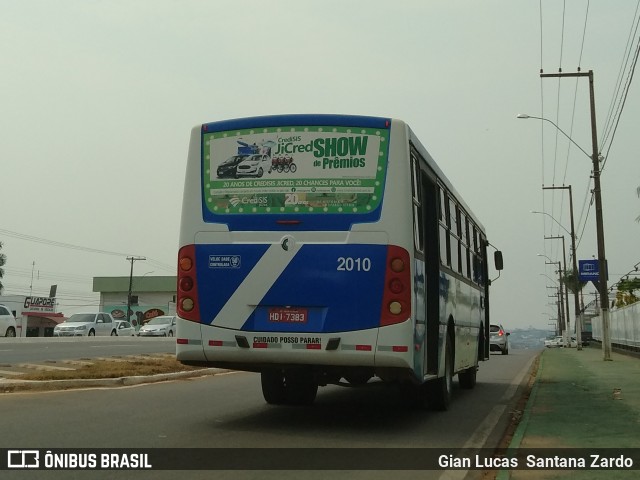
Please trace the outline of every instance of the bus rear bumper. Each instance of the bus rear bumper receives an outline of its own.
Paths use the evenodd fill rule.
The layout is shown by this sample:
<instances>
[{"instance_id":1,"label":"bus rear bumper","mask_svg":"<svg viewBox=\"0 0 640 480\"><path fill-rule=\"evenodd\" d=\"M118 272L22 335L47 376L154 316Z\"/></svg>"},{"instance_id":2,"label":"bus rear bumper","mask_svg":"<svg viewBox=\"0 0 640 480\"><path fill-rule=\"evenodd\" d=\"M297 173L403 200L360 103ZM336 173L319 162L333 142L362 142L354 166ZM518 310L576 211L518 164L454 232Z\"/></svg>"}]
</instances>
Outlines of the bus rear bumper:
<instances>
[{"instance_id":1,"label":"bus rear bumper","mask_svg":"<svg viewBox=\"0 0 640 480\"><path fill-rule=\"evenodd\" d=\"M248 332L215 327L178 319L176 357L181 362L222 367L226 365L243 365L243 370L258 371L264 366L285 365L307 365L413 369L414 361L414 346L397 340L412 338L411 322L386 327L349 332L317 333Z\"/></svg>"}]
</instances>

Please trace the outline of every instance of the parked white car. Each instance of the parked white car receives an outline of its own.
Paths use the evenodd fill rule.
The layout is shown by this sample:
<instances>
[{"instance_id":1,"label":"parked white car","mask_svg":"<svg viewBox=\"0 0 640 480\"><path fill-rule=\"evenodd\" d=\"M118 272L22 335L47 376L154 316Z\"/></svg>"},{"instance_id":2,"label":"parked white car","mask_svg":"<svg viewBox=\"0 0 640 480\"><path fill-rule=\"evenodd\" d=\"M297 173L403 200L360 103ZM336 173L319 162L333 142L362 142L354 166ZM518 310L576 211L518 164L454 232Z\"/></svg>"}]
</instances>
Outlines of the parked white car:
<instances>
[{"instance_id":1,"label":"parked white car","mask_svg":"<svg viewBox=\"0 0 640 480\"><path fill-rule=\"evenodd\" d=\"M82 313L74 314L65 321L57 325L54 329L53 336L113 336L117 335L117 325L111 314L102 312L96 313Z\"/></svg>"},{"instance_id":2,"label":"parked white car","mask_svg":"<svg viewBox=\"0 0 640 480\"><path fill-rule=\"evenodd\" d=\"M11 337L15 337L17 327L16 320L9 308L3 305L0 305L0 336Z\"/></svg>"},{"instance_id":3,"label":"parked white car","mask_svg":"<svg viewBox=\"0 0 640 480\"><path fill-rule=\"evenodd\" d=\"M116 320L116 324L117 326L116 331L116 335L121 336L135 336L136 334L135 327L132 326L131 323L125 320Z\"/></svg>"},{"instance_id":4,"label":"parked white car","mask_svg":"<svg viewBox=\"0 0 640 480\"><path fill-rule=\"evenodd\" d=\"M577 347L577 341L575 336L571 336L566 343L563 336L556 336L552 338L545 340L544 344L546 348L564 347L568 347L573 348Z\"/></svg>"},{"instance_id":5,"label":"parked white car","mask_svg":"<svg viewBox=\"0 0 640 480\"><path fill-rule=\"evenodd\" d=\"M546 348L551 348L562 347L564 342L563 341L563 337L561 336L554 336L556 337L549 338L545 340L544 344Z\"/></svg>"},{"instance_id":6,"label":"parked white car","mask_svg":"<svg viewBox=\"0 0 640 480\"><path fill-rule=\"evenodd\" d=\"M149 322L142 326L138 332L138 336L167 336L171 337L175 335L176 329L176 316L159 316L151 319Z\"/></svg>"}]
</instances>

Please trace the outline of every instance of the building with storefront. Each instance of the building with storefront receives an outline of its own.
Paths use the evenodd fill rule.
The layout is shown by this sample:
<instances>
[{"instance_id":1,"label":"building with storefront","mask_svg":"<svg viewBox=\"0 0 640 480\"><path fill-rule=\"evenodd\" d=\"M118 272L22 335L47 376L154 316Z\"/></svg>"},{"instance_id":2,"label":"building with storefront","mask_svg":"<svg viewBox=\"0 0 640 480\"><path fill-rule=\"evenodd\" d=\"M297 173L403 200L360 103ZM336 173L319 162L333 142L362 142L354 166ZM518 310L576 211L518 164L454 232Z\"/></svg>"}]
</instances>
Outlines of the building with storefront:
<instances>
[{"instance_id":1,"label":"building with storefront","mask_svg":"<svg viewBox=\"0 0 640 480\"><path fill-rule=\"evenodd\" d=\"M16 333L16 337L48 337L53 336L53 329L59 323L63 322L66 318L62 313L56 311L56 301L54 297L39 297L15 295L9 295L7 296L0 296L0 303L6 306L12 312L16 319L17 326Z\"/></svg>"},{"instance_id":2,"label":"building with storefront","mask_svg":"<svg viewBox=\"0 0 640 480\"><path fill-rule=\"evenodd\" d=\"M99 311L111 313L115 319L126 319L126 314L129 294L131 296L130 307L131 313L129 318L132 324L137 328L153 317L164 315L174 315L176 311L175 303L177 290L177 276L137 276L127 277L93 277L93 291L100 294Z\"/></svg>"}]
</instances>

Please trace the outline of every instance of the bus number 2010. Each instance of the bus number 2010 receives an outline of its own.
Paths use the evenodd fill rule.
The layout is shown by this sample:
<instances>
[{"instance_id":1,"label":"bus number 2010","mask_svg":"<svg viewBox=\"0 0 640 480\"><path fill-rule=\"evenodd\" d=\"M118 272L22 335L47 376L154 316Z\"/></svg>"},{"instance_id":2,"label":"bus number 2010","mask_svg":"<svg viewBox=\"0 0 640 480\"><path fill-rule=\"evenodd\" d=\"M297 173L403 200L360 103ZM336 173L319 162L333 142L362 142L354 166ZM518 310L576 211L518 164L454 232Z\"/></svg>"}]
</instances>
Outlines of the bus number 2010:
<instances>
[{"instance_id":1,"label":"bus number 2010","mask_svg":"<svg viewBox=\"0 0 640 480\"><path fill-rule=\"evenodd\" d=\"M338 264L337 271L345 271L349 272L354 271L362 271L366 272L370 271L371 267L371 262L370 258L364 257L366 258L339 257L337 260Z\"/></svg>"}]
</instances>

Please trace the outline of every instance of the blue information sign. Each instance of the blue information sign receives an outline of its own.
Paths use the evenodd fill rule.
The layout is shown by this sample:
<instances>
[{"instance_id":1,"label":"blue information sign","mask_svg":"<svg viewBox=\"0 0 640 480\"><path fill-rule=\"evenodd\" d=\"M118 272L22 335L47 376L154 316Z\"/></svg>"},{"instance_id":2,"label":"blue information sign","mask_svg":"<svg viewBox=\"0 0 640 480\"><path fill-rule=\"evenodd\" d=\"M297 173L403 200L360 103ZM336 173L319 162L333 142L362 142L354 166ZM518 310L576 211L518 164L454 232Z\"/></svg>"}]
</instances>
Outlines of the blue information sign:
<instances>
[{"instance_id":1,"label":"blue information sign","mask_svg":"<svg viewBox=\"0 0 640 480\"><path fill-rule=\"evenodd\" d=\"M599 281L599 262L596 258L591 260L579 260L579 280L584 282L593 281Z\"/></svg>"}]
</instances>

